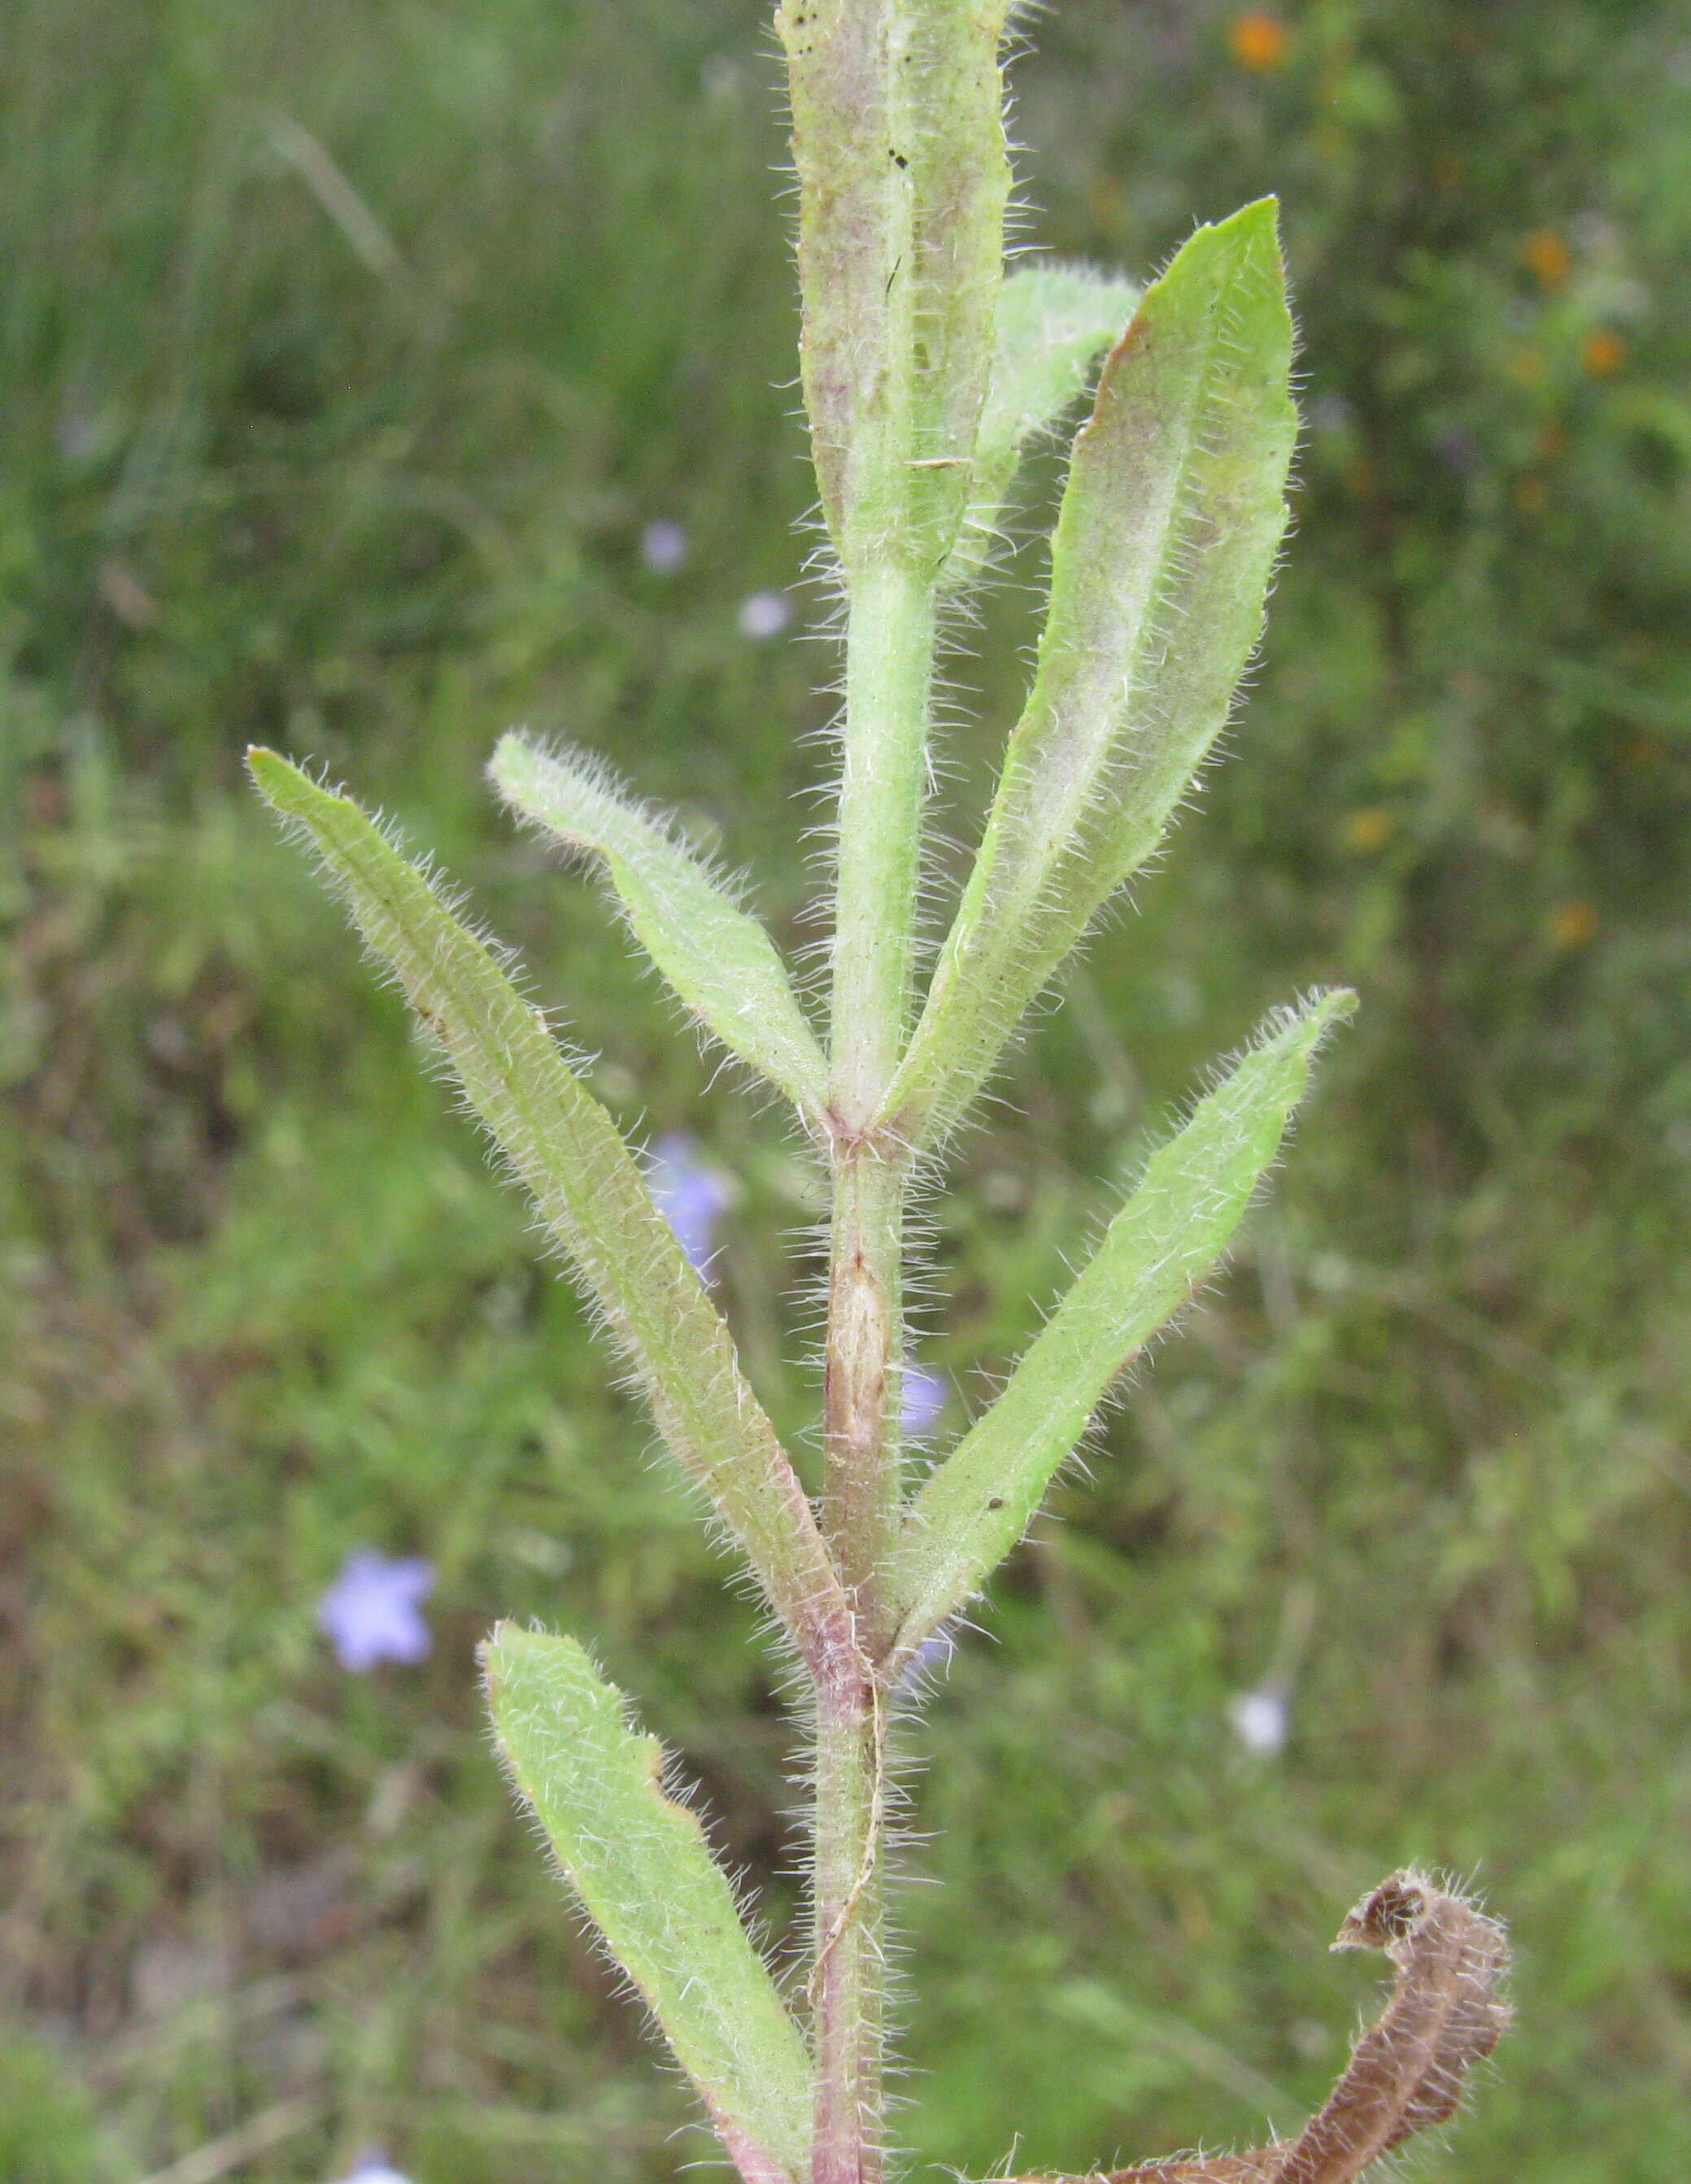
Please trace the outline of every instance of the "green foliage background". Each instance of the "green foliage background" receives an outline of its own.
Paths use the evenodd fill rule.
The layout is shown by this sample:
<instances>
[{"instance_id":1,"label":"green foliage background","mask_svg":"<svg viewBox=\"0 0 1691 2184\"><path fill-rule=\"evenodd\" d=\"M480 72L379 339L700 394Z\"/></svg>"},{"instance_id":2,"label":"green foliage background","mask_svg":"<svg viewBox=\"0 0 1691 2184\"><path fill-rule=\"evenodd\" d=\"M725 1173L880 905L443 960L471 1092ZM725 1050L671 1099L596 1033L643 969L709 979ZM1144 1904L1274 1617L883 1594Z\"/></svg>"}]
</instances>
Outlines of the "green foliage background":
<instances>
[{"instance_id":1,"label":"green foliage background","mask_svg":"<svg viewBox=\"0 0 1691 2184\"><path fill-rule=\"evenodd\" d=\"M711 1076L602 906L492 813L479 769L514 721L604 751L762 877L760 905L795 945L817 938L797 798L820 778L828 654L739 635L737 602L798 578L804 473L770 41L756 0L14 0L0 101L0 2173L20 2184L222 2176L310 2184L378 2141L418 2184L656 2179L699 2149L632 2014L561 1914L477 1719L470 1648L498 1613L576 1631L681 1752L779 1927L793 1909L792 1753L749 1608L649 1452L568 1293L243 785L253 738L326 761L475 885L631 1128L689 1128L738 1179L722 1293L778 1422L796 1429L812 1395L810 1182L793 1146ZM1060 0L1017 72L1029 241L1132 269L1158 264L1197 217L1283 200L1306 343L1299 527L1254 698L1166 863L1025 1050L932 1211L937 1283L926 1351L971 1398L1036 1324L1065 1253L1216 1050L1299 984L1343 979L1365 1005L1226 1284L1114 1416L1050 1527L1010 1567L919 1739L908 2142L924 2164L1081 2165L1254 2131L1316 2095L1370 1986L1320 1946L1369 1881L1406 1858L1478 1875L1519 1943L1519 2029L1449 2148L1421 2172L1466 2184L1681 2184L1691 2164L1691 19L1671 0L1311 0L1266 20L1202 0ZM426 1667L348 1677L314 1625L314 1602L350 1547L425 1552L440 1570ZM1040 564L1030 549L991 604L948 738L966 815L1015 704ZM1253 1760L1227 1699L1292 1675L1292 1741ZM642 524L675 518L693 543L665 581L637 552Z\"/></svg>"}]
</instances>

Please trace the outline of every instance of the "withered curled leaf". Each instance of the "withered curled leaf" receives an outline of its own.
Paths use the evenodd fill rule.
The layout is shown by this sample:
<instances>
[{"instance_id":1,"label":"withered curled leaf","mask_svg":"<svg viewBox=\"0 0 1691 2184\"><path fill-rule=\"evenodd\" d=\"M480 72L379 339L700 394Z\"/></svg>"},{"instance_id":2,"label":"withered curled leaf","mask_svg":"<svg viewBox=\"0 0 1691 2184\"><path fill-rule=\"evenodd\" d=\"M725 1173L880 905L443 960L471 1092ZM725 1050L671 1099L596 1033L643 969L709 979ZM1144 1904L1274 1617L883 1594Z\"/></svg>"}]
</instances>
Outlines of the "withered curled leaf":
<instances>
[{"instance_id":1,"label":"withered curled leaf","mask_svg":"<svg viewBox=\"0 0 1691 2184\"><path fill-rule=\"evenodd\" d=\"M1464 1896L1442 1889L1423 1875L1408 1869L1392 1875L1366 1896L1345 1919L1333 1947L1382 1949L1396 1970L1395 1992L1380 2019L1364 2032L1329 2099L1298 2137L1239 2154L1185 2155L1100 2175L1096 2184L1353 2184L1374 2161L1455 2112L1469 2069L1492 2052L1510 2022L1510 2012L1498 1992L1510 1958L1505 1930Z\"/></svg>"}]
</instances>

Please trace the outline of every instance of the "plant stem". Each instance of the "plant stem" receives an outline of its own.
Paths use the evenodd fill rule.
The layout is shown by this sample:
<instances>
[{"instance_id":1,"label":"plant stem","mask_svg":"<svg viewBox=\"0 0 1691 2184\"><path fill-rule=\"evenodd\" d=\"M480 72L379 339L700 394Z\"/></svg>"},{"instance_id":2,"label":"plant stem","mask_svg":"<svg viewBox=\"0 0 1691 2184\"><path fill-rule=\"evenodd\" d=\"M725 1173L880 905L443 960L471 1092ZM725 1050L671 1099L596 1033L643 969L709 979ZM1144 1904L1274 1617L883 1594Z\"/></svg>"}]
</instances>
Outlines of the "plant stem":
<instances>
[{"instance_id":1,"label":"plant stem","mask_svg":"<svg viewBox=\"0 0 1691 2184\"><path fill-rule=\"evenodd\" d=\"M821 1524L855 1615L859 1644L871 1660L878 1659L891 1634L882 1590L902 1513L897 1397L901 1364L901 1254L905 1170L897 1156L860 1146L843 1152L837 1165L825 1364L824 1428L826 1464Z\"/></svg>"},{"instance_id":2,"label":"plant stem","mask_svg":"<svg viewBox=\"0 0 1691 2184\"><path fill-rule=\"evenodd\" d=\"M877 1861L882 1767L878 1706L872 1685L860 1680L826 1687L818 1696L815 1765L815 1871L816 1956L811 1982L817 2092L811 2184L875 2184L882 2175L882 2051L884 2031Z\"/></svg>"},{"instance_id":3,"label":"plant stem","mask_svg":"<svg viewBox=\"0 0 1691 2184\"><path fill-rule=\"evenodd\" d=\"M896 1401L902 1364L901 1250L908 1166L898 1145L876 1139L872 1129L907 1035L934 630L933 587L890 556L851 573L843 784L840 804L831 1101L836 1172L823 1412L826 1462L822 1524L858 1623L854 1662L818 1679L815 1868L815 1965L812 1982L818 2093L813 2184L875 2184L881 2172L882 1970L876 1866L882 1794L882 1736L879 1694L863 1664L876 1658L891 1636L881 1591L902 1512Z\"/></svg>"}]
</instances>

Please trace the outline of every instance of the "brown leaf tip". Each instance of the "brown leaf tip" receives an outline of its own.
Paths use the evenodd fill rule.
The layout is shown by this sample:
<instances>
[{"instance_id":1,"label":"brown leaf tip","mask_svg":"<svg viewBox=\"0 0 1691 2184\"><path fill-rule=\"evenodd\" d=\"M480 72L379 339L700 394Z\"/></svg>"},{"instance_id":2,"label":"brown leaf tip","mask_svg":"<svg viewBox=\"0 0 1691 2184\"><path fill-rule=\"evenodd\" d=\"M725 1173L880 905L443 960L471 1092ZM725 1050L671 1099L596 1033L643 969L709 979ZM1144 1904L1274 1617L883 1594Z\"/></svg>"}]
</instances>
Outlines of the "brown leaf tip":
<instances>
[{"instance_id":1,"label":"brown leaf tip","mask_svg":"<svg viewBox=\"0 0 1691 2184\"><path fill-rule=\"evenodd\" d=\"M1411 1870L1396 1872L1374 1888L1348 1914L1332 1947L1336 1951L1367 1947L1389 1951L1394 1943L1410 1939L1424 1923L1428 1908L1428 1886Z\"/></svg>"},{"instance_id":2,"label":"brown leaf tip","mask_svg":"<svg viewBox=\"0 0 1691 2184\"><path fill-rule=\"evenodd\" d=\"M1455 2113L1471 2067L1493 2051L1510 2019L1498 1991L1510 1958L1505 1930L1466 1897L1407 1869L1392 1875L1366 1894L1346 1917L1333 1947L1380 1949L1394 1967L1394 1990L1379 2019L1360 2036L1350 2060L1327 2103L1299 2134L1240 2154L1184 2156L1101 2176L1097 2184L1353 2184L1375 2161Z\"/></svg>"}]
</instances>

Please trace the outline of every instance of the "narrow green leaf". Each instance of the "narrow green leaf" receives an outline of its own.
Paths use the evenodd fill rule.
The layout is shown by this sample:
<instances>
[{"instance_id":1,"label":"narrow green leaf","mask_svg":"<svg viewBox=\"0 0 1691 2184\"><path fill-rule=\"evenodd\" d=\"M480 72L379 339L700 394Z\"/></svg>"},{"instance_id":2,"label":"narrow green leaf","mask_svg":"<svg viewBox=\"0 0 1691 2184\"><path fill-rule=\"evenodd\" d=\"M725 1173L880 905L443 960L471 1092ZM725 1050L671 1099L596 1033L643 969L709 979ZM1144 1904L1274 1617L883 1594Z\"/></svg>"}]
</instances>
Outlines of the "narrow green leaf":
<instances>
[{"instance_id":1,"label":"narrow green leaf","mask_svg":"<svg viewBox=\"0 0 1691 2184\"><path fill-rule=\"evenodd\" d=\"M787 54L794 164L798 176L803 379L822 504L836 548L848 569L887 549L932 575L944 563L971 495L971 458L990 370L1010 173L1002 125L1003 87L998 58L1006 0L782 0L775 18Z\"/></svg>"},{"instance_id":2,"label":"narrow green leaf","mask_svg":"<svg viewBox=\"0 0 1691 2184\"><path fill-rule=\"evenodd\" d=\"M976 575L998 537L1004 504L1024 452L1037 437L1051 431L1082 390L1097 355L1119 337L1141 294L1141 285L1081 265L1046 263L1013 270L1004 281L998 298L993 365L980 426L971 504L964 533L954 550L946 580L954 588Z\"/></svg>"},{"instance_id":3,"label":"narrow green leaf","mask_svg":"<svg viewBox=\"0 0 1691 2184\"><path fill-rule=\"evenodd\" d=\"M664 1756L657 1739L631 1726L623 1696L601 1677L579 1643L503 1623L481 1648L489 1704L501 1754L514 1785L541 1824L567 1883L644 2000L702 2097L742 2176L763 2184L801 2184L809 2170L812 2069L804 2043L742 1922L730 1884L711 1852L696 1814L665 1791Z\"/></svg>"},{"instance_id":4,"label":"narrow green leaf","mask_svg":"<svg viewBox=\"0 0 1691 2184\"><path fill-rule=\"evenodd\" d=\"M933 978L924 1014L887 1106L898 1132L919 1144L943 1134L972 1101L1015 1026L1106 900L1150 855L1224 722L1240 676L1260 631L1265 592L1285 523L1284 482L1296 429L1288 386L1292 342L1272 203L1264 202L1194 236L1152 288L1104 368L1093 416L1077 436L1054 545L1050 601L1032 691L1011 742L980 853Z\"/></svg>"},{"instance_id":5,"label":"narrow green leaf","mask_svg":"<svg viewBox=\"0 0 1691 2184\"><path fill-rule=\"evenodd\" d=\"M740 906L731 884L681 844L667 827L616 788L602 763L582 753L544 749L520 735L507 734L496 749L490 772L498 791L515 811L553 837L601 859L637 939L681 1000L729 1050L787 1094L807 1117L819 1117L826 1101L826 1061L801 1009L774 944L762 926Z\"/></svg>"},{"instance_id":6,"label":"narrow green leaf","mask_svg":"<svg viewBox=\"0 0 1691 2184\"><path fill-rule=\"evenodd\" d=\"M910 1510L900 1547L895 1591L903 1606L893 1663L904 1662L976 1590L1032 1521L1049 1481L1072 1451L1110 1384L1160 1328L1182 1309L1215 1267L1279 1147L1291 1114L1304 1093L1313 1054L1330 1027L1351 1011L1354 996L1342 989L1314 998L1303 1011L1277 1025L1197 1106L1185 1127L1153 1155L1136 1190L1114 1218L1089 1262L1021 1359L997 1400L926 1482Z\"/></svg>"},{"instance_id":7,"label":"narrow green leaf","mask_svg":"<svg viewBox=\"0 0 1691 2184\"><path fill-rule=\"evenodd\" d=\"M454 916L432 884L347 797L324 788L275 754L255 749L248 760L257 787L281 816L309 836L374 954L390 967L510 1167L531 1193L544 1222L631 1362L667 1445L747 1554L766 1593L800 1647L811 1651L821 1628L848 1628L848 1609L809 1502L785 1453L741 1372L730 1334L659 1212L618 1130L570 1070L540 1013L526 1001L491 950Z\"/></svg>"}]
</instances>

